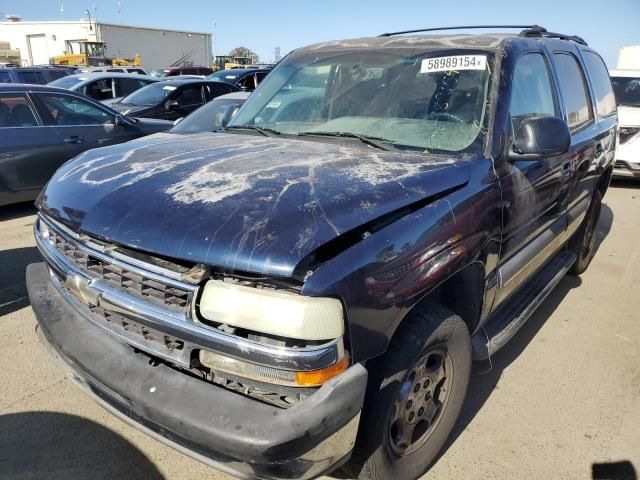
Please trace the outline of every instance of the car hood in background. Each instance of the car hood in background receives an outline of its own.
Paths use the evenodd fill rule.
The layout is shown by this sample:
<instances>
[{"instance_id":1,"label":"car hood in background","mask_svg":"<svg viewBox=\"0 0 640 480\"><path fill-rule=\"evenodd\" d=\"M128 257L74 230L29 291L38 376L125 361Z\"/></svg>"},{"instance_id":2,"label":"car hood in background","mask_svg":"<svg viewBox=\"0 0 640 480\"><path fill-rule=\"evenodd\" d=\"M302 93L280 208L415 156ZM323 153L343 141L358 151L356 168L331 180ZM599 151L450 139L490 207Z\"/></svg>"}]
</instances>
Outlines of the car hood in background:
<instances>
[{"instance_id":1,"label":"car hood in background","mask_svg":"<svg viewBox=\"0 0 640 480\"><path fill-rule=\"evenodd\" d=\"M135 115L146 111L155 107L153 106L134 106L118 103L120 102L116 102L109 105L109 107L118 112L124 115L131 116L135 117Z\"/></svg>"},{"instance_id":2,"label":"car hood in background","mask_svg":"<svg viewBox=\"0 0 640 480\"><path fill-rule=\"evenodd\" d=\"M466 183L469 177L470 161L443 157L380 151L365 146L235 134L209 133L182 135L163 133L114 146L88 151L61 167L50 181L39 205L42 211L77 231L157 255L236 270L290 276L298 263L318 247L358 226L413 203Z\"/></svg>"}]
</instances>

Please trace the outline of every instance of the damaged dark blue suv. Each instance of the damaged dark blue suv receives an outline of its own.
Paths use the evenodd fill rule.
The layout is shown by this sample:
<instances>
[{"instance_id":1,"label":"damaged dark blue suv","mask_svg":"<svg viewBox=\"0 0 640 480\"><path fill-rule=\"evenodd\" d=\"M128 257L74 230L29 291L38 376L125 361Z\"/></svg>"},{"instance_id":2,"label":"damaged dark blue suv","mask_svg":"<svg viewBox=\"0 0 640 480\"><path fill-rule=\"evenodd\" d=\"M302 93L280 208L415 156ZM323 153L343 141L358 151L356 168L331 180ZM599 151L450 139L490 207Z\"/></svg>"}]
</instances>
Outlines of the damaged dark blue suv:
<instances>
[{"instance_id":1,"label":"damaged dark blue suv","mask_svg":"<svg viewBox=\"0 0 640 480\"><path fill-rule=\"evenodd\" d=\"M517 34L440 36L415 32L318 44L294 51L273 70L221 133L162 134L84 153L58 170L37 202L36 240L46 262L28 266L27 282L42 341L82 387L110 411L158 438L222 470L244 478L313 478L351 458L354 474L363 479L416 479L430 466L451 431L465 399L472 359L484 359L505 345L567 271L578 275L586 269L594 253L594 230L611 175L617 136L616 106L604 62L581 38L552 33L534 25Z\"/></svg>"}]
</instances>

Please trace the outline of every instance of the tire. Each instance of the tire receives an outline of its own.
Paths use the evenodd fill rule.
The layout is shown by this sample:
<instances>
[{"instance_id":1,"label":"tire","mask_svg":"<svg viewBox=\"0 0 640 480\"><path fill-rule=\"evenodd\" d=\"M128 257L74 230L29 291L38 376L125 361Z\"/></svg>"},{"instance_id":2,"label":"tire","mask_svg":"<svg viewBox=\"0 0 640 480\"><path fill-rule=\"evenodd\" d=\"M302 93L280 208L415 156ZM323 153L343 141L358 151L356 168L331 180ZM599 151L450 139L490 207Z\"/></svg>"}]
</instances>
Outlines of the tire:
<instances>
[{"instance_id":1,"label":"tire","mask_svg":"<svg viewBox=\"0 0 640 480\"><path fill-rule=\"evenodd\" d=\"M386 353L368 365L370 378L351 468L361 480L401 479L406 480L417 479L428 469L450 434L460 413L465 398L471 372L471 344L467 326L461 318L440 306L431 304L416 307L403 322L392 340ZM401 439L408 438L413 430L412 444ZM427 416L433 421L430 427Z\"/></svg>"},{"instance_id":2,"label":"tire","mask_svg":"<svg viewBox=\"0 0 640 480\"><path fill-rule=\"evenodd\" d=\"M595 233L601 210L602 195L597 189L594 193L586 215L581 225L569 241L569 249L575 253L577 257L575 262L568 273L574 275L579 275L586 271L594 255L596 246L596 237Z\"/></svg>"}]
</instances>

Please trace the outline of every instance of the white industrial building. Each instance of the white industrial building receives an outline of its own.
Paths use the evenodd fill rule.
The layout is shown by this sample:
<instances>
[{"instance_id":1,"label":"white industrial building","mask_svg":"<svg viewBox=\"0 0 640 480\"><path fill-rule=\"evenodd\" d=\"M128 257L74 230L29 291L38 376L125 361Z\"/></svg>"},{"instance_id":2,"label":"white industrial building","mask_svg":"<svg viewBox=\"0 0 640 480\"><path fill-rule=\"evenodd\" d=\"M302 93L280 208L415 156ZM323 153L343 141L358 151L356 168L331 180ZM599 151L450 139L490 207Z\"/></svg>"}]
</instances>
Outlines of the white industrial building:
<instances>
[{"instance_id":1,"label":"white industrial building","mask_svg":"<svg viewBox=\"0 0 640 480\"><path fill-rule=\"evenodd\" d=\"M68 52L72 48L73 52L78 53L78 41L105 41L107 58L114 57L134 58L136 54L141 54L143 67L149 70L171 65L183 58L179 65L191 65L210 66L212 62L211 47L211 33L193 32L95 22L91 20L67 21L22 21L16 16L12 16L8 21L0 22L0 42L8 42L12 49L19 49L23 66L48 64L51 57Z\"/></svg>"}]
</instances>

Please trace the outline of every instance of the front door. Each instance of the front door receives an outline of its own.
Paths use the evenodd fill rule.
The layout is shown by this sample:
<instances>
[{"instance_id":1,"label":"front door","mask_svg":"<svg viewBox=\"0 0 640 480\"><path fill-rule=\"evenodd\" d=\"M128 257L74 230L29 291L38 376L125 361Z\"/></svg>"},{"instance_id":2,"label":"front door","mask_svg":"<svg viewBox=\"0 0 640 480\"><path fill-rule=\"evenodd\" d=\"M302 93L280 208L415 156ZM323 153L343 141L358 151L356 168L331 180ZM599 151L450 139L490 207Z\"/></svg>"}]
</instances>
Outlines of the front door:
<instances>
[{"instance_id":1,"label":"front door","mask_svg":"<svg viewBox=\"0 0 640 480\"><path fill-rule=\"evenodd\" d=\"M55 129L43 126L38 114L27 93L0 93L0 184L11 191L15 192L40 189L48 180L53 173L66 159L65 145Z\"/></svg>"},{"instance_id":2,"label":"front door","mask_svg":"<svg viewBox=\"0 0 640 480\"><path fill-rule=\"evenodd\" d=\"M503 218L503 236L499 274L499 290L496 297L496 305L513 293L539 268L546 258L561 247L560 242L566 230L566 213L571 174L570 153L563 155L536 160L520 160L509 163L506 174L501 179L504 203ZM512 88L509 107L512 135L517 132L521 122L525 117L546 115L562 117L547 56L541 51L521 54L514 62L512 80Z\"/></svg>"},{"instance_id":3,"label":"front door","mask_svg":"<svg viewBox=\"0 0 640 480\"><path fill-rule=\"evenodd\" d=\"M139 136L137 130L121 126L115 125L115 114L103 108L80 97L59 93L39 92L34 95L45 123L53 126L59 133L64 141L68 157L71 158L86 150L124 142Z\"/></svg>"}]
</instances>

